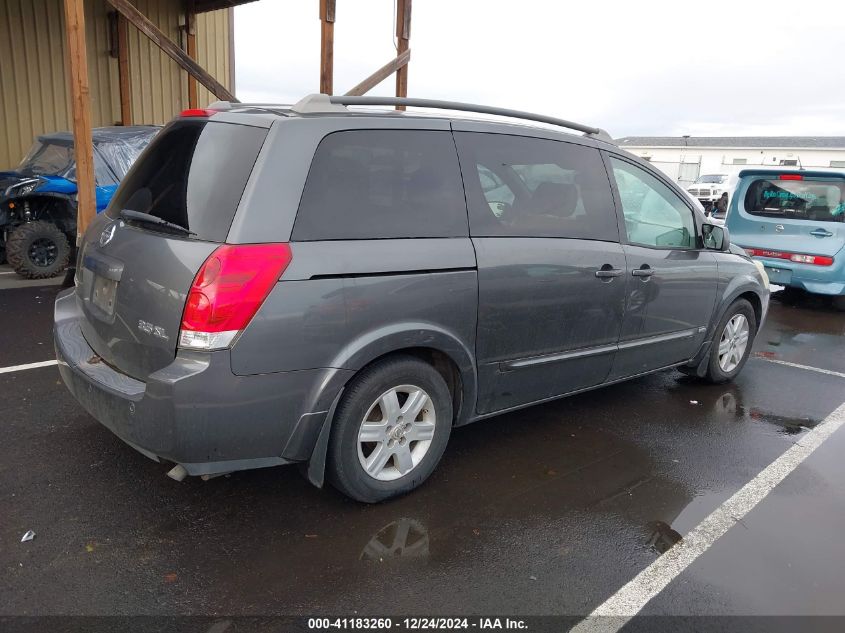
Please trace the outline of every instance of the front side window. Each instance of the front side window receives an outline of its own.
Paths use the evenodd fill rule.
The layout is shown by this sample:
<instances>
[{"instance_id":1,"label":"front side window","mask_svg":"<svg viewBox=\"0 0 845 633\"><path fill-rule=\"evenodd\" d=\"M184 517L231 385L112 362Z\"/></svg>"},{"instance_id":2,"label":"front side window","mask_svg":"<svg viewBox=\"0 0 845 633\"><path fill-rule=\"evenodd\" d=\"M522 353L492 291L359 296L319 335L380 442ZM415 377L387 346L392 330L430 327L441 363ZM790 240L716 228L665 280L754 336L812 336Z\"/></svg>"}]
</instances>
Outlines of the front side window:
<instances>
[{"instance_id":1,"label":"front side window","mask_svg":"<svg viewBox=\"0 0 845 633\"><path fill-rule=\"evenodd\" d=\"M830 180L810 180L801 178L793 180L758 179L751 183L745 196L744 205L745 211L753 215L776 218L833 222L845 222L845 182Z\"/></svg>"},{"instance_id":2,"label":"front side window","mask_svg":"<svg viewBox=\"0 0 845 633\"><path fill-rule=\"evenodd\" d=\"M562 141L498 134L462 132L455 134L460 156L470 213L471 233L476 236L541 237L560 237L614 241L618 240L618 230L608 178L598 150Z\"/></svg>"},{"instance_id":3,"label":"front side window","mask_svg":"<svg viewBox=\"0 0 845 633\"><path fill-rule=\"evenodd\" d=\"M670 188L648 172L627 162L611 156L611 161L624 215L628 242L646 246L669 248L690 248L695 246L695 232L692 211Z\"/></svg>"},{"instance_id":4,"label":"front side window","mask_svg":"<svg viewBox=\"0 0 845 633\"><path fill-rule=\"evenodd\" d=\"M317 149L309 171L292 234L293 241L460 237L468 234L466 208L455 147L450 132L422 130L355 130L332 133L323 139Z\"/></svg>"}]
</instances>

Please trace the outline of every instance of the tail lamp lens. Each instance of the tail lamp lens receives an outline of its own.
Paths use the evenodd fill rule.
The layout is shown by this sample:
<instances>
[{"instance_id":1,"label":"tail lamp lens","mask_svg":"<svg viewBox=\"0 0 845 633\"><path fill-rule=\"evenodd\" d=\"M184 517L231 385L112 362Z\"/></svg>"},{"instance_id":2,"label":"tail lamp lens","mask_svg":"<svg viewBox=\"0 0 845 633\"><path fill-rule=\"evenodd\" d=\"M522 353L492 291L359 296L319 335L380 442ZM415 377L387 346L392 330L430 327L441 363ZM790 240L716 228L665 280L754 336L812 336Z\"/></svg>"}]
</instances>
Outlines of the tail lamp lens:
<instances>
[{"instance_id":1,"label":"tail lamp lens","mask_svg":"<svg viewBox=\"0 0 845 633\"><path fill-rule=\"evenodd\" d=\"M221 245L206 260L196 275L187 297L181 324L179 344L181 348L209 350L227 348L236 337L250 322L291 261L291 253L288 243L274 243L273 244Z\"/></svg>"},{"instance_id":2,"label":"tail lamp lens","mask_svg":"<svg viewBox=\"0 0 845 633\"><path fill-rule=\"evenodd\" d=\"M780 259L787 260L798 263L822 266L831 266L834 262L834 258L827 256L794 253L754 248L746 248L745 250L749 256L756 257L761 257L771 259Z\"/></svg>"},{"instance_id":3,"label":"tail lamp lens","mask_svg":"<svg viewBox=\"0 0 845 633\"><path fill-rule=\"evenodd\" d=\"M218 112L216 110L208 109L192 108L190 109L183 110L180 114L181 117L196 117L201 118L208 117L212 116Z\"/></svg>"}]
</instances>

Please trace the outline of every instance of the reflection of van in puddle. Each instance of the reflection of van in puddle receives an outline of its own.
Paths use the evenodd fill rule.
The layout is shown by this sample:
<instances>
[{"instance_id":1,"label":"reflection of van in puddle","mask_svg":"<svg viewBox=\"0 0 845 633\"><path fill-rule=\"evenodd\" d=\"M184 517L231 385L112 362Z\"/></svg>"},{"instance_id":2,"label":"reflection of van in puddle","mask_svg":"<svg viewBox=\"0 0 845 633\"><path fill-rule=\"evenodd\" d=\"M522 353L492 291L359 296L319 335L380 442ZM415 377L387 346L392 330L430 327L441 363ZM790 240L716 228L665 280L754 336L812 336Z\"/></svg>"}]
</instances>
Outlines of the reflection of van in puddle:
<instances>
[{"instance_id":1,"label":"reflection of van in puddle","mask_svg":"<svg viewBox=\"0 0 845 633\"><path fill-rule=\"evenodd\" d=\"M845 175L841 172L814 172L798 170L778 171L753 169L740 171L739 182L728 213L727 226L735 243L742 246L751 256L762 260L771 283L801 289L813 293L833 296L834 306L845 311Z\"/></svg>"}]
</instances>

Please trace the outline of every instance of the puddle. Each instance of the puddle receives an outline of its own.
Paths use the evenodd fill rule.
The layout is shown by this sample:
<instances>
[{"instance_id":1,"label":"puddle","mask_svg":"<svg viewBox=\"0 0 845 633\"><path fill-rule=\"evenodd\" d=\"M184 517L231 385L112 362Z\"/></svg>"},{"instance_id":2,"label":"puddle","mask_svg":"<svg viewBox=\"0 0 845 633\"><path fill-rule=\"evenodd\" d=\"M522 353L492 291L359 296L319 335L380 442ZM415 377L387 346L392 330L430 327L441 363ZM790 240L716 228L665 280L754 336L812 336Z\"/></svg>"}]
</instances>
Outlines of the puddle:
<instances>
[{"instance_id":1,"label":"puddle","mask_svg":"<svg viewBox=\"0 0 845 633\"><path fill-rule=\"evenodd\" d=\"M649 547L659 554L663 554L667 551L674 545L682 540L682 535L663 521L656 521L649 524L651 532L647 543Z\"/></svg>"},{"instance_id":2,"label":"puddle","mask_svg":"<svg viewBox=\"0 0 845 633\"><path fill-rule=\"evenodd\" d=\"M411 518L400 518L388 524L378 531L369 541L360 554L360 560L368 561L383 562L389 559L413 559L418 560L427 558L429 554L429 536L427 528L418 520Z\"/></svg>"},{"instance_id":3,"label":"puddle","mask_svg":"<svg viewBox=\"0 0 845 633\"><path fill-rule=\"evenodd\" d=\"M749 417L752 421L768 423L778 428L778 432L788 435L796 435L812 429L819 424L820 420L807 417L791 417L779 415L756 408L752 408L749 413Z\"/></svg>"}]
</instances>

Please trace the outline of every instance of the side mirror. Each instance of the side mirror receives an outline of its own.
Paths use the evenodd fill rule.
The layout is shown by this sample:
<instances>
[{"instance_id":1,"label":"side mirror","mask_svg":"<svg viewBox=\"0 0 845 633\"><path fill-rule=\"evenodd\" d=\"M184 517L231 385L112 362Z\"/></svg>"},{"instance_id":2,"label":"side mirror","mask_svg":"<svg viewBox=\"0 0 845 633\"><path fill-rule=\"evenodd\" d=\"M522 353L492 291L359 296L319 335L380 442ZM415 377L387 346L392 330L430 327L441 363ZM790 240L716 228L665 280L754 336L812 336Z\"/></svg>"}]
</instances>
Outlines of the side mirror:
<instances>
[{"instance_id":1,"label":"side mirror","mask_svg":"<svg viewBox=\"0 0 845 633\"><path fill-rule=\"evenodd\" d=\"M704 248L719 251L728 251L730 247L730 240L729 233L726 227L708 223L702 225L702 233Z\"/></svg>"}]
</instances>

